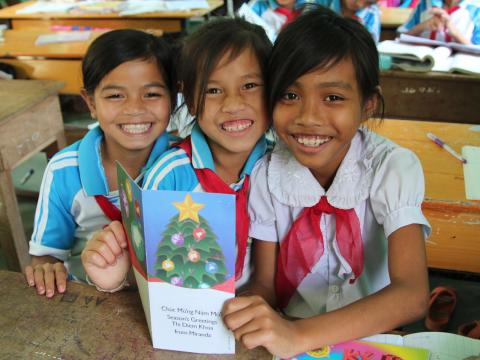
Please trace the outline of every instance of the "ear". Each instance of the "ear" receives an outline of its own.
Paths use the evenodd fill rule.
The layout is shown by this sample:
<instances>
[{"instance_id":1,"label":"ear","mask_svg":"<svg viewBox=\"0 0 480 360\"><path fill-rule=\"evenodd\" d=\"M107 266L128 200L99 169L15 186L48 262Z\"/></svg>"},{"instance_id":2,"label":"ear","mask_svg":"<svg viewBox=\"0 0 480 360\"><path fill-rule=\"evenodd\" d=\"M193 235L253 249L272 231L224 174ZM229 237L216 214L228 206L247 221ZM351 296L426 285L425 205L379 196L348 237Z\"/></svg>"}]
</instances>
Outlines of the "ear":
<instances>
[{"instance_id":1,"label":"ear","mask_svg":"<svg viewBox=\"0 0 480 360\"><path fill-rule=\"evenodd\" d=\"M362 116L364 122L372 117L373 117L378 108L380 100L381 94L381 90L380 86L376 86L376 90L378 90L367 99L366 100L363 106L363 111Z\"/></svg>"},{"instance_id":2,"label":"ear","mask_svg":"<svg viewBox=\"0 0 480 360\"><path fill-rule=\"evenodd\" d=\"M81 91L81 96L87 105L91 114L92 119L96 119L97 116L95 102L92 94L91 96L86 90L87 89L82 88Z\"/></svg>"}]
</instances>

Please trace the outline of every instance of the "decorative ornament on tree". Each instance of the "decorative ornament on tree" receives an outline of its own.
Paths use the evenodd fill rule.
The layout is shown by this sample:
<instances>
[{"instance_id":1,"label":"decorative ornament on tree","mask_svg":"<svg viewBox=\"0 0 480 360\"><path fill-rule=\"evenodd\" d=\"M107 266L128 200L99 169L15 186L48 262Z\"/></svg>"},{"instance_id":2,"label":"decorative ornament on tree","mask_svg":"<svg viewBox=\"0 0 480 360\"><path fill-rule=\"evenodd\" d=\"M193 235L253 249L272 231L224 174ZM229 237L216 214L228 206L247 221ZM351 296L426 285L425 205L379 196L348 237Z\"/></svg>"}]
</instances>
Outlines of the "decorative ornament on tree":
<instances>
[{"instance_id":1,"label":"decorative ornament on tree","mask_svg":"<svg viewBox=\"0 0 480 360\"><path fill-rule=\"evenodd\" d=\"M195 240L198 242L204 239L206 235L206 232L203 228L199 227L198 227L193 230L192 234Z\"/></svg>"},{"instance_id":2,"label":"decorative ornament on tree","mask_svg":"<svg viewBox=\"0 0 480 360\"><path fill-rule=\"evenodd\" d=\"M175 266L173 262L171 260L167 259L162 262L162 268L167 272L174 270Z\"/></svg>"},{"instance_id":3,"label":"decorative ornament on tree","mask_svg":"<svg viewBox=\"0 0 480 360\"><path fill-rule=\"evenodd\" d=\"M176 286L181 286L183 285L183 281L182 277L178 276L173 276L170 281L171 283L172 284Z\"/></svg>"},{"instance_id":4,"label":"decorative ornament on tree","mask_svg":"<svg viewBox=\"0 0 480 360\"><path fill-rule=\"evenodd\" d=\"M193 249L191 249L188 253L188 258L191 262L195 263L199 261L201 257L200 253L197 251Z\"/></svg>"},{"instance_id":5,"label":"decorative ornament on tree","mask_svg":"<svg viewBox=\"0 0 480 360\"><path fill-rule=\"evenodd\" d=\"M213 274L217 272L218 270L218 265L214 262L206 262L205 265L205 271L208 273Z\"/></svg>"},{"instance_id":6,"label":"decorative ornament on tree","mask_svg":"<svg viewBox=\"0 0 480 360\"><path fill-rule=\"evenodd\" d=\"M142 262L145 260L145 251L144 240L141 228L141 225L135 221L133 221L131 225L131 234L134 251L139 261Z\"/></svg>"},{"instance_id":7,"label":"decorative ornament on tree","mask_svg":"<svg viewBox=\"0 0 480 360\"><path fill-rule=\"evenodd\" d=\"M140 205L138 201L139 200L135 200L134 205L135 213L138 219L139 217L140 219L141 214Z\"/></svg>"},{"instance_id":8,"label":"decorative ornament on tree","mask_svg":"<svg viewBox=\"0 0 480 360\"><path fill-rule=\"evenodd\" d=\"M122 203L123 207L125 210L125 212L128 219L129 216L129 204L126 193L125 189L122 186L120 189L120 196Z\"/></svg>"},{"instance_id":9,"label":"decorative ornament on tree","mask_svg":"<svg viewBox=\"0 0 480 360\"><path fill-rule=\"evenodd\" d=\"M127 178L125 181L125 189L127 196L128 201L131 202L132 200L132 188L129 180Z\"/></svg>"},{"instance_id":10,"label":"decorative ornament on tree","mask_svg":"<svg viewBox=\"0 0 480 360\"><path fill-rule=\"evenodd\" d=\"M182 246L184 243L184 237L182 233L176 233L172 235L171 240L172 243L177 246Z\"/></svg>"}]
</instances>

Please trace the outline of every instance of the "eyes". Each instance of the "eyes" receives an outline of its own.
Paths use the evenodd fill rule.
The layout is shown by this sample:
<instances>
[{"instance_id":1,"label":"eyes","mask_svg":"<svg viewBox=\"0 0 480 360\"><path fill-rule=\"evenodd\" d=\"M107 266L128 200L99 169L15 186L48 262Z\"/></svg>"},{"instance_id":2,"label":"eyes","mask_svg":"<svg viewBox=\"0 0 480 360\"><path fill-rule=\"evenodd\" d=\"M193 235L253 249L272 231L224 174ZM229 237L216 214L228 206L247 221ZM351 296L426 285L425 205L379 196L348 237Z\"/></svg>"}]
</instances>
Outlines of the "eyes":
<instances>
[{"instance_id":1,"label":"eyes","mask_svg":"<svg viewBox=\"0 0 480 360\"><path fill-rule=\"evenodd\" d=\"M288 90L281 96L281 100L285 103L294 102L294 101L298 101L301 99L300 95L293 91L288 91ZM321 97L322 97L324 102L331 103L335 103L343 101L347 99L343 96L335 94L331 94L323 95L322 93Z\"/></svg>"},{"instance_id":2,"label":"eyes","mask_svg":"<svg viewBox=\"0 0 480 360\"><path fill-rule=\"evenodd\" d=\"M111 100L116 101L114 100L119 100L126 99L128 96L126 92L119 90L109 90L104 92L103 97L104 99ZM153 90L151 89L141 95L143 99L157 99L162 97L165 96L166 91L162 89L157 90Z\"/></svg>"},{"instance_id":3,"label":"eyes","mask_svg":"<svg viewBox=\"0 0 480 360\"><path fill-rule=\"evenodd\" d=\"M255 90L260 87L264 85L263 84L259 82L249 82L242 85L241 88L242 91L251 91ZM219 95L223 93L225 91L222 88L213 86L208 86L206 90L206 95Z\"/></svg>"}]
</instances>

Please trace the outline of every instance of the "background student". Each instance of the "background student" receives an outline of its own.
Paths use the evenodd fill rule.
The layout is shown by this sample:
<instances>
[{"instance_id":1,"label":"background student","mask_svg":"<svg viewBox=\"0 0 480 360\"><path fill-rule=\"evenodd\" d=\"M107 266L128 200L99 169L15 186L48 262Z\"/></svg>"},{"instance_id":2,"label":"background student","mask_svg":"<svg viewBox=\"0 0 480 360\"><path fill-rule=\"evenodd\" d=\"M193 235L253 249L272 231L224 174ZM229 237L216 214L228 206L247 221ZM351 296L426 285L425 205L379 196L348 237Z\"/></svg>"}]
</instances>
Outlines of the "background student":
<instances>
[{"instance_id":1,"label":"background student","mask_svg":"<svg viewBox=\"0 0 480 360\"><path fill-rule=\"evenodd\" d=\"M279 31L301 13L305 0L251 0L247 5L270 26L278 36Z\"/></svg>"},{"instance_id":2,"label":"background student","mask_svg":"<svg viewBox=\"0 0 480 360\"><path fill-rule=\"evenodd\" d=\"M264 82L267 60L271 48L271 44L262 28L240 19L222 18L205 23L186 40L180 60L180 80L185 103L189 111L196 119L191 135L157 160L147 173L144 188L149 189L227 193L236 194L237 236L237 257L235 273L237 287L245 282L249 274L249 251L247 242L249 221L247 210L247 194L249 187L249 175L254 165L267 149L265 134L270 122L267 116L265 99ZM121 284L112 280L111 273L128 261L117 257L119 243L122 247L127 242L120 222L113 222L108 228L97 233L87 245L82 255L82 261L89 276L95 284L104 289L118 288ZM120 281L126 277L124 272L115 278ZM109 241L116 238L114 245Z\"/></svg>"},{"instance_id":3,"label":"background student","mask_svg":"<svg viewBox=\"0 0 480 360\"><path fill-rule=\"evenodd\" d=\"M371 36L358 22L341 17L326 9L318 9L302 14L281 32L273 48L268 69L268 104L279 139L273 152L260 160L252 173L252 186L249 197L250 235L254 239L253 258L255 270L251 292L259 295L239 297L226 302L223 312L226 325L247 348L263 346L270 352L283 358L320 347L393 329L422 317L428 302L428 283L424 239L431 229L420 208L424 194L424 180L420 162L413 153L379 136L362 126L376 111L382 102L379 86L378 54ZM298 320L287 320L272 309L264 299L283 310L285 314Z\"/></svg>"},{"instance_id":4,"label":"background student","mask_svg":"<svg viewBox=\"0 0 480 360\"><path fill-rule=\"evenodd\" d=\"M472 1L468 0L420 0L405 24L398 28L398 32L421 37L448 42L457 42L463 44L480 44L480 2L477 0Z\"/></svg>"},{"instance_id":5,"label":"background student","mask_svg":"<svg viewBox=\"0 0 480 360\"><path fill-rule=\"evenodd\" d=\"M86 102L93 118L98 120L100 126L89 131L84 138L59 152L49 162L43 178L35 218L34 229L30 243L31 265L26 267L25 273L28 284L37 288L38 294L52 297L56 291L65 292L67 279L82 281L87 280L79 257L86 241L94 232L109 224L112 219L120 217L116 176L116 160L120 161L130 175L139 181L146 170L169 146L169 137L165 132L176 98L172 51L164 39L137 30L115 30L101 35L90 45L82 64L83 84L82 96Z\"/></svg>"},{"instance_id":6,"label":"background student","mask_svg":"<svg viewBox=\"0 0 480 360\"><path fill-rule=\"evenodd\" d=\"M313 3L322 5L345 17L355 19L366 27L376 42L378 42L380 38L381 27L380 10L377 4L377 0L314 0Z\"/></svg>"}]
</instances>

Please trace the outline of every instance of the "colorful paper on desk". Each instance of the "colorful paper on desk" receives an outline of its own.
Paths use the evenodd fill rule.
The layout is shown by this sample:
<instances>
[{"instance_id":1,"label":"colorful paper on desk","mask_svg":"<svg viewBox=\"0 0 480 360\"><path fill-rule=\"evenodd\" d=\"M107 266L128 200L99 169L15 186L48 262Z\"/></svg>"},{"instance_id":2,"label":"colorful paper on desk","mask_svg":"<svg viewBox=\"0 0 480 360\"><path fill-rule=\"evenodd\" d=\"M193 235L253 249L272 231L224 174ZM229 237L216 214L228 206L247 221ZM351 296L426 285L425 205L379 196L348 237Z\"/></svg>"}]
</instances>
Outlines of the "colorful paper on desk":
<instances>
[{"instance_id":1,"label":"colorful paper on desk","mask_svg":"<svg viewBox=\"0 0 480 360\"><path fill-rule=\"evenodd\" d=\"M462 146L462 155L467 161L467 163L463 165L464 176L465 186L466 199L471 200L480 200L480 147L470 146Z\"/></svg>"},{"instance_id":2,"label":"colorful paper on desk","mask_svg":"<svg viewBox=\"0 0 480 360\"><path fill-rule=\"evenodd\" d=\"M235 354L235 340L232 333L225 327L221 318L221 310L224 302L235 296L235 254L236 250L235 213L235 195L155 190L141 190L118 163L117 165L118 181L123 223L127 233L130 256L154 348L201 353Z\"/></svg>"},{"instance_id":3,"label":"colorful paper on desk","mask_svg":"<svg viewBox=\"0 0 480 360\"><path fill-rule=\"evenodd\" d=\"M430 358L428 350L403 346L362 341L351 341L331 346L326 346L320 349L303 353L290 358L282 359L273 356L273 360L307 360L320 359L341 360L345 359L372 360L398 359L413 360L429 360Z\"/></svg>"},{"instance_id":4,"label":"colorful paper on desk","mask_svg":"<svg viewBox=\"0 0 480 360\"><path fill-rule=\"evenodd\" d=\"M91 31L69 31L65 32L58 32L50 34L45 34L38 36L35 42L35 45L42 45L58 43L74 42L78 42L87 41L91 35Z\"/></svg>"},{"instance_id":5,"label":"colorful paper on desk","mask_svg":"<svg viewBox=\"0 0 480 360\"><path fill-rule=\"evenodd\" d=\"M363 339L366 340L381 343L428 349L431 355L431 360L441 360L466 359L470 357L480 356L480 340L467 337L455 334L442 332L420 332L402 336L390 334L379 334Z\"/></svg>"}]
</instances>

